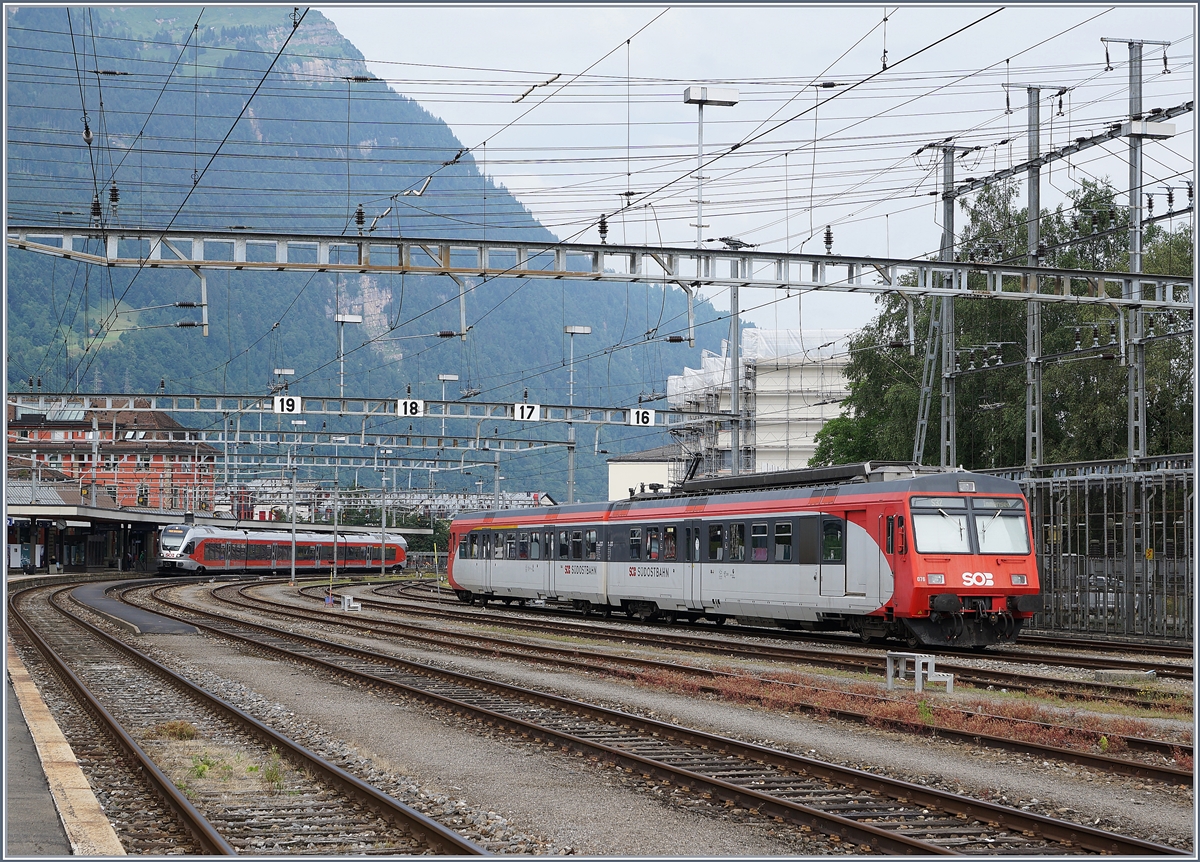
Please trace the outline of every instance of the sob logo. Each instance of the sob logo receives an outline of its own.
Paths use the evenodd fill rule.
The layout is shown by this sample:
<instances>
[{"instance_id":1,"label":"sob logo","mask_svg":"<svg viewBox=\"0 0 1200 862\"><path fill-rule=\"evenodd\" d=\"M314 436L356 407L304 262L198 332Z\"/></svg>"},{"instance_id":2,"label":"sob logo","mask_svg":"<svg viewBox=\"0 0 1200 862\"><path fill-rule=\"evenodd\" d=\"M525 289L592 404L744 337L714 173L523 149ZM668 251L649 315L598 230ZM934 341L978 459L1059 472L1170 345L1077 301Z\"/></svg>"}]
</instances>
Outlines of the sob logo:
<instances>
[{"instance_id":1,"label":"sob logo","mask_svg":"<svg viewBox=\"0 0 1200 862\"><path fill-rule=\"evenodd\" d=\"M993 575L991 572L965 572L961 575L964 586L994 586Z\"/></svg>"}]
</instances>

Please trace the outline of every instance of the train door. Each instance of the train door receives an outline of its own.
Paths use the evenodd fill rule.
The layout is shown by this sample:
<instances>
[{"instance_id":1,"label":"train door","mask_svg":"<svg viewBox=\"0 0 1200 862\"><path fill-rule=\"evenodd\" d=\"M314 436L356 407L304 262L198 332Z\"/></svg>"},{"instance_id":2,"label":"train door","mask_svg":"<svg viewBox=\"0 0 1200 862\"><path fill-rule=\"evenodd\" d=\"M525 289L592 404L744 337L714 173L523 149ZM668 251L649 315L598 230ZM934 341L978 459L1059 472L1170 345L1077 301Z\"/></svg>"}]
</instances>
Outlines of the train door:
<instances>
[{"instance_id":1,"label":"train door","mask_svg":"<svg viewBox=\"0 0 1200 862\"><path fill-rule=\"evenodd\" d=\"M846 593L846 523L844 519L834 516L825 515L821 517L820 552L820 595L826 597L843 597Z\"/></svg>"},{"instance_id":2,"label":"train door","mask_svg":"<svg viewBox=\"0 0 1200 862\"><path fill-rule=\"evenodd\" d=\"M872 536L866 510L846 511L845 532L843 539L847 561L845 595L861 597L877 596L879 592L880 570L884 562L880 551L883 546L876 541L878 537Z\"/></svg>"},{"instance_id":3,"label":"train door","mask_svg":"<svg viewBox=\"0 0 1200 862\"><path fill-rule=\"evenodd\" d=\"M684 534L683 564L684 582L684 599L689 609L702 610L704 606L701 585L701 573L702 567L700 554L702 529L700 520L686 521L683 528Z\"/></svg>"},{"instance_id":4,"label":"train door","mask_svg":"<svg viewBox=\"0 0 1200 862\"><path fill-rule=\"evenodd\" d=\"M542 577L546 597L556 597L555 587L554 566L554 533L551 529L541 531Z\"/></svg>"}]
</instances>

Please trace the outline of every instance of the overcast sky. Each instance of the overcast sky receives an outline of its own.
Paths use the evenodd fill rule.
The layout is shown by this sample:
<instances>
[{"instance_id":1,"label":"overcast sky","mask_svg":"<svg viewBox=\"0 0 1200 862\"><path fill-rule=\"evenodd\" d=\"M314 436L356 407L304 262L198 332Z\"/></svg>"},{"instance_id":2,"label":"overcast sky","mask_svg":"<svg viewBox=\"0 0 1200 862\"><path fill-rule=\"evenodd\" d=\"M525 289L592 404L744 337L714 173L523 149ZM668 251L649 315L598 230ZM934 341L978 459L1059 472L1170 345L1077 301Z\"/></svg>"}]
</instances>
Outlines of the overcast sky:
<instances>
[{"instance_id":1,"label":"overcast sky","mask_svg":"<svg viewBox=\"0 0 1200 862\"><path fill-rule=\"evenodd\" d=\"M705 108L705 159L744 145L706 168L704 239L731 235L766 249L824 253L824 226L832 226L835 254L914 257L936 252L940 241L939 167L930 151L914 155L922 145L956 135L955 144L980 148L957 162L957 177L982 176L1026 159L1026 85L1043 86L1041 151L1096 133L1128 114L1128 45L1110 44L1108 72L1103 38L1170 43L1164 75L1162 45L1144 47L1144 107L1171 107L1195 98L1195 11L1191 5L1065 6L795 6L707 5L537 6L318 7L366 56L370 70L447 122L491 177L507 186L560 238L597 242L596 219L610 214L610 242L694 245L697 107L682 103L683 87L696 83L739 90L737 106ZM1122 191L1128 186L1124 141L1097 147L1043 171L1042 206L1055 206L1085 178L1108 178ZM1193 168L1194 116L1176 118L1177 137L1146 146L1147 191L1158 189L1156 214L1166 210L1166 186L1173 185L1178 209ZM864 324L873 312L869 299L838 295L804 298L805 327L845 328ZM797 326L800 303L742 293L744 316L763 327ZM1004 83L1018 84L1006 106ZM1063 86L1062 113L1054 95Z\"/></svg>"}]
</instances>

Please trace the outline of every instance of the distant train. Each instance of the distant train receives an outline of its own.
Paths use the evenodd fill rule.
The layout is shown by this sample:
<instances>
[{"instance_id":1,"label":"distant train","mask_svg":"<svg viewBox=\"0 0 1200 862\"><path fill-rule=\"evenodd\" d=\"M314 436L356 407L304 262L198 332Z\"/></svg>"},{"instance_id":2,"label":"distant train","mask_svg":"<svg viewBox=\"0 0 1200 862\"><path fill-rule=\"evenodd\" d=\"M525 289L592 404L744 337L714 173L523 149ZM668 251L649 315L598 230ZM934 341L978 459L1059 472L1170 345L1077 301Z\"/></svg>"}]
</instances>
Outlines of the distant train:
<instances>
[{"instance_id":1,"label":"distant train","mask_svg":"<svg viewBox=\"0 0 1200 862\"><path fill-rule=\"evenodd\" d=\"M160 538L159 571L168 573L220 571L250 571L289 572L291 568L292 536L290 530L233 530L219 527L184 524L164 527ZM394 533L387 537L382 560L380 540L361 534L338 534L337 543L338 570L378 570L382 567L396 573L406 566L407 541ZM329 534L296 531L296 571L328 570L334 563L334 537Z\"/></svg>"},{"instance_id":2,"label":"distant train","mask_svg":"<svg viewBox=\"0 0 1200 862\"><path fill-rule=\"evenodd\" d=\"M870 462L863 464L687 483L680 492L641 495L614 502L473 513L457 516L451 527L449 578L462 601L566 600L582 611L620 612L641 619L706 619L721 624L730 616L745 624L855 632L865 641L890 637L916 645L978 647L1014 641L1024 623L1043 607L1025 497L1014 482L985 475Z\"/></svg>"}]
</instances>

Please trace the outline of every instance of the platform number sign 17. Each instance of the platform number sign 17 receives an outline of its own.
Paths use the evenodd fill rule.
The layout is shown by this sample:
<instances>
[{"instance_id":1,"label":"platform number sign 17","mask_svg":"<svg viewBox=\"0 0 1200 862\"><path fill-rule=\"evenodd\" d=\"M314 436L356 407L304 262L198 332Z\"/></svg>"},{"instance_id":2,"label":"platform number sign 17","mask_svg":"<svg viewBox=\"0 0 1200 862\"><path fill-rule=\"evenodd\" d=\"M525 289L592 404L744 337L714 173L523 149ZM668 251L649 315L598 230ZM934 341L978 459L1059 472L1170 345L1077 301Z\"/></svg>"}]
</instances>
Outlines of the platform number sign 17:
<instances>
[{"instance_id":1,"label":"platform number sign 17","mask_svg":"<svg viewBox=\"0 0 1200 862\"><path fill-rule=\"evenodd\" d=\"M273 412L277 414L297 414L301 413L301 397L294 395L277 395L273 397Z\"/></svg>"},{"instance_id":2,"label":"platform number sign 17","mask_svg":"<svg viewBox=\"0 0 1200 862\"><path fill-rule=\"evenodd\" d=\"M536 422L540 421L540 412L541 408L539 404L519 403L514 403L513 417L515 420Z\"/></svg>"},{"instance_id":3,"label":"platform number sign 17","mask_svg":"<svg viewBox=\"0 0 1200 862\"><path fill-rule=\"evenodd\" d=\"M399 399L397 409L398 415L404 418L411 418L424 416L424 401L420 399Z\"/></svg>"},{"instance_id":4,"label":"platform number sign 17","mask_svg":"<svg viewBox=\"0 0 1200 862\"><path fill-rule=\"evenodd\" d=\"M650 409L639 409L630 409L628 423L630 426L649 427L654 425L655 411Z\"/></svg>"}]
</instances>

